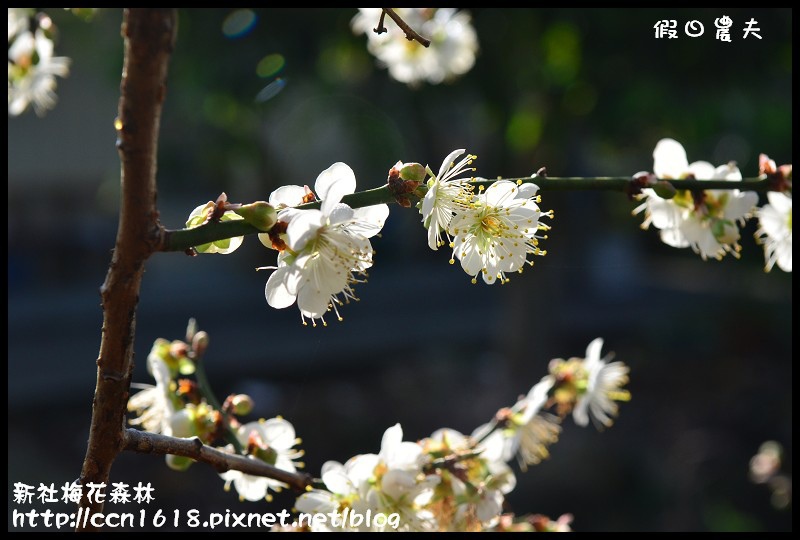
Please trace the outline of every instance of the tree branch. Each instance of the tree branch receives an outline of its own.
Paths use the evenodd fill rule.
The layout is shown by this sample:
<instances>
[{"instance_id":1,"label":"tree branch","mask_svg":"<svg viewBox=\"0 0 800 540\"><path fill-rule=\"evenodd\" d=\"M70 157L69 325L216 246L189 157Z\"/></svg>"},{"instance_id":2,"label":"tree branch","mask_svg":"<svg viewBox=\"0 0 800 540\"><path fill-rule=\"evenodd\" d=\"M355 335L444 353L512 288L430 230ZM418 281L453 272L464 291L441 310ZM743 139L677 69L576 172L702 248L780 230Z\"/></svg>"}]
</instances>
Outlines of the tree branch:
<instances>
[{"instance_id":1,"label":"tree branch","mask_svg":"<svg viewBox=\"0 0 800 540\"><path fill-rule=\"evenodd\" d=\"M162 242L157 247L157 251L184 251L192 247L223 239L259 233L263 232L243 220L221 222L210 222L191 229L165 230L161 238ZM628 193L632 184L632 177L551 177L538 176L534 177L488 179L476 178L470 182L473 186L486 188L499 179L527 183L534 183L543 191L578 191L589 190ZM773 189L770 179L762 176L738 181L685 179L687 180L666 180L678 190L735 189L743 191L752 191L765 192ZM396 196L387 186L346 195L341 202L355 208L379 204L396 202ZM319 208L320 201L297 206L299 208Z\"/></svg>"},{"instance_id":2,"label":"tree branch","mask_svg":"<svg viewBox=\"0 0 800 540\"><path fill-rule=\"evenodd\" d=\"M292 473L275 467L263 461L225 452L206 445L197 437L189 439L172 437L133 429L125 429L124 434L124 450L139 453L165 455L169 454L192 458L197 461L211 465L216 471L221 473L230 470L236 470L247 474L274 479L282 482L299 491L304 491L306 487L315 484L312 476L306 473Z\"/></svg>"},{"instance_id":3,"label":"tree branch","mask_svg":"<svg viewBox=\"0 0 800 540\"><path fill-rule=\"evenodd\" d=\"M383 11L379 25L379 27L375 29L376 33L382 33L378 30L382 28L384 32L383 21L384 14L390 17L406 35L406 39L410 41L416 41L426 48L430 46L430 40L423 37L415 31L395 12L393 8L381 8Z\"/></svg>"},{"instance_id":4,"label":"tree branch","mask_svg":"<svg viewBox=\"0 0 800 540\"><path fill-rule=\"evenodd\" d=\"M156 205L156 155L161 111L165 93L168 62L174 46L177 22L176 10L170 9L143 9L127 8L124 13L122 28L125 49L118 117L115 123L118 133L117 145L121 162L121 206L116 243L106 279L100 289L104 317L99 355L96 362L98 367L89 437L80 479L85 491L80 505L91 514L102 512L103 504L86 498L88 483L108 483L111 466L124 445L123 427L133 365L133 349L135 330L135 317L144 263L161 242L162 228L159 223ZM95 530L88 522L85 528L78 524L77 530Z\"/></svg>"}]
</instances>

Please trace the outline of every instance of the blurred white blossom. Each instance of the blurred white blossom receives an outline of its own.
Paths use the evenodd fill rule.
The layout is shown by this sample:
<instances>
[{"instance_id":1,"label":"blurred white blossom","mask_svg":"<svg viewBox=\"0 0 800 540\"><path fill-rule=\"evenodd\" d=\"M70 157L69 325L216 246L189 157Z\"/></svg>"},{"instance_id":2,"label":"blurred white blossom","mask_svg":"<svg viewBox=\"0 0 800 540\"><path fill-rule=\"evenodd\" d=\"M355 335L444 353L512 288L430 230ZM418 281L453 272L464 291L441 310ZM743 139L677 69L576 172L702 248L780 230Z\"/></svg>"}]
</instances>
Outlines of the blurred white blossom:
<instances>
[{"instance_id":1,"label":"blurred white blossom","mask_svg":"<svg viewBox=\"0 0 800 540\"><path fill-rule=\"evenodd\" d=\"M298 466L303 466L296 461L304 454L293 447L301 442L295 435L295 430L291 423L281 418L273 418L268 420L262 420L245 424L240 427L236 434L238 440L246 449L249 458L264 461L282 470L289 472L296 472ZM226 490L233 484L242 500L256 501L270 498L268 490L278 491L287 486L280 481L265 477L249 475L237 470L231 470L220 474L221 478L226 481L225 486Z\"/></svg>"},{"instance_id":2,"label":"blurred white blossom","mask_svg":"<svg viewBox=\"0 0 800 540\"><path fill-rule=\"evenodd\" d=\"M629 369L622 361L608 363L606 358L601 359L600 355L603 344L603 338L596 338L587 347L583 367L586 376L584 392L579 394L578 400L573 410L573 417L576 423L581 426L588 426L590 415L595 422L609 428L613 423L612 417L618 414L618 406L615 401L628 400L630 396L627 390L620 389L628 382Z\"/></svg>"},{"instance_id":3,"label":"blurred white blossom","mask_svg":"<svg viewBox=\"0 0 800 540\"><path fill-rule=\"evenodd\" d=\"M352 29L357 34L366 34L368 39L368 49L382 65L388 67L390 76L400 82L414 86L424 82L438 84L464 74L472 68L478 48L477 35L471 23L469 13L451 8L394 8L396 13L418 34L430 40L430 46L426 48L416 41L407 40L405 33L387 16L384 23L387 32L378 34L374 31L381 17L382 8L359 8L359 12L352 20Z\"/></svg>"},{"instance_id":4,"label":"blurred white blossom","mask_svg":"<svg viewBox=\"0 0 800 540\"><path fill-rule=\"evenodd\" d=\"M742 192L736 189L726 190L706 190L693 193L688 190L681 190L671 199L663 199L651 188L642 189L643 204L634 210L634 214L645 212L645 218L641 228L647 228L651 224L659 230L663 242L676 248L690 247L705 260L709 258L722 259L727 252L739 257L740 246L738 242L740 237L738 225L750 217L758 199L756 192ZM680 179L692 177L702 180L719 180L742 181L741 173L733 162L714 168L709 162L699 161L689 164L683 145L672 139L663 139L658 142L654 151L654 174L660 179Z\"/></svg>"},{"instance_id":5,"label":"blurred white blossom","mask_svg":"<svg viewBox=\"0 0 800 540\"><path fill-rule=\"evenodd\" d=\"M792 197L783 193L771 191L767 193L769 203L758 209L757 214L759 221L759 227L756 233L756 238L764 244L765 260L765 269L768 273L776 263L781 270L792 273Z\"/></svg>"},{"instance_id":6,"label":"blurred white blossom","mask_svg":"<svg viewBox=\"0 0 800 540\"><path fill-rule=\"evenodd\" d=\"M52 27L52 23L47 15L39 14L35 27L30 26L33 15L32 10L24 8L8 8L8 110L10 115L15 116L22 114L30 105L40 117L54 107L58 98L55 93L56 77L66 77L69 73L70 58L53 56L54 45L47 33Z\"/></svg>"}]
</instances>

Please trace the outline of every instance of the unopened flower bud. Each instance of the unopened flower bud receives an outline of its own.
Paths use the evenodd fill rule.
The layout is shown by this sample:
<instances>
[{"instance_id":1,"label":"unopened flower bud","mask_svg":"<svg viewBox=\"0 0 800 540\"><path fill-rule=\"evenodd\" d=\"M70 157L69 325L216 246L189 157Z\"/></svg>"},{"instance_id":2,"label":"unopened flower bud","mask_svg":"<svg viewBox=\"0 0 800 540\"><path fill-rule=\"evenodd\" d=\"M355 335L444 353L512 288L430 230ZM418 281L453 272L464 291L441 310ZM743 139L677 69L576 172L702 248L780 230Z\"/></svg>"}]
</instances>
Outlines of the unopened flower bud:
<instances>
[{"instance_id":1,"label":"unopened flower bud","mask_svg":"<svg viewBox=\"0 0 800 540\"><path fill-rule=\"evenodd\" d=\"M426 173L425 167L418 163L405 163L400 170L400 178L407 181L421 182L425 179Z\"/></svg>"},{"instance_id":2,"label":"unopened flower bud","mask_svg":"<svg viewBox=\"0 0 800 540\"><path fill-rule=\"evenodd\" d=\"M277 221L277 212L273 206L264 201L258 201L250 204L244 205L233 211L237 214L245 219L245 221L262 231L268 231L274 226Z\"/></svg>"},{"instance_id":3,"label":"unopened flower bud","mask_svg":"<svg viewBox=\"0 0 800 540\"><path fill-rule=\"evenodd\" d=\"M208 334L204 331L198 331L194 336L192 342L192 348L194 352L196 357L202 357L205 353L208 347L209 343L209 338Z\"/></svg>"},{"instance_id":4,"label":"unopened flower bud","mask_svg":"<svg viewBox=\"0 0 800 540\"><path fill-rule=\"evenodd\" d=\"M231 397L231 402L233 409L234 414L241 416L251 413L254 407L254 402L251 397L245 394L239 394Z\"/></svg>"},{"instance_id":5,"label":"unopened flower bud","mask_svg":"<svg viewBox=\"0 0 800 540\"><path fill-rule=\"evenodd\" d=\"M673 185L667 181L661 180L653 184L652 188L656 194L663 199L671 199L676 196L677 191Z\"/></svg>"}]
</instances>

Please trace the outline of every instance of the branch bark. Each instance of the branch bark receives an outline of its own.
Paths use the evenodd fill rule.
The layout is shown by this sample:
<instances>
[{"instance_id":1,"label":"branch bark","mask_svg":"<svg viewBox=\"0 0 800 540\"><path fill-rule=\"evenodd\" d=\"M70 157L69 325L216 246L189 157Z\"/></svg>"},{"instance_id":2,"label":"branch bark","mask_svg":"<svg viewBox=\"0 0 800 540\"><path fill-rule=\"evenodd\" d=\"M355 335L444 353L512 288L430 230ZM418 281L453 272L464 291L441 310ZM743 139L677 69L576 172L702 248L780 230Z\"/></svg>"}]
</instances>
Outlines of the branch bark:
<instances>
[{"instance_id":1,"label":"branch bark","mask_svg":"<svg viewBox=\"0 0 800 540\"><path fill-rule=\"evenodd\" d=\"M211 466L220 473L230 470L236 470L247 474L269 478L283 482L295 490L302 491L314 484L314 479L307 473L293 473L280 469L260 460L251 459L241 455L231 454L206 445L198 438L179 438L131 429L126 429L124 435L124 450L140 453L164 455L169 454L188 457Z\"/></svg>"},{"instance_id":2,"label":"branch bark","mask_svg":"<svg viewBox=\"0 0 800 540\"><path fill-rule=\"evenodd\" d=\"M121 162L121 206L116 243L106 278L100 290L104 318L99 355L97 359L97 378L87 450L80 477L85 492L80 505L91 514L102 512L103 504L86 498L88 483L108 483L111 466L124 445L124 418L133 368L133 349L135 330L135 317L144 265L161 241L163 230L159 222L156 204L156 181L157 147L162 105L165 97L168 62L174 46L177 26L177 12L173 9L126 8L123 15L122 34L125 46L118 117L115 123L118 134L117 145ZM77 530L94 530L90 524L83 528L79 523Z\"/></svg>"}]
</instances>

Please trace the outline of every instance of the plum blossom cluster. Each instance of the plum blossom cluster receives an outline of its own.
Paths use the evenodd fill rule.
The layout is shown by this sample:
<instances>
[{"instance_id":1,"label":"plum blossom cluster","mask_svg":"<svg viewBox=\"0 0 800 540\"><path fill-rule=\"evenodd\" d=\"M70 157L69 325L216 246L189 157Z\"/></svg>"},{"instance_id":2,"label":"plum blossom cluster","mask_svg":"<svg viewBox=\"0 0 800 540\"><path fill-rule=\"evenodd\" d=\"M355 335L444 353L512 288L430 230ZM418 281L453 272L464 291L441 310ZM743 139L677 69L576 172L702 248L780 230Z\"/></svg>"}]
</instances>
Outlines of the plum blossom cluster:
<instances>
[{"instance_id":1,"label":"plum blossom cluster","mask_svg":"<svg viewBox=\"0 0 800 540\"><path fill-rule=\"evenodd\" d=\"M253 400L245 394L230 395L222 404L218 403L206 382L201 360L208 346L208 335L202 331L197 331L194 322L190 321L186 340L169 341L160 338L155 341L147 360L148 371L155 381L155 386L135 385L144 388L129 398L127 409L135 415L128 422L150 432L180 438L196 437L206 445L220 445L224 451L243 454L249 458L263 461L285 471L293 472L304 465L298 460L304 453L294 447L302 441L296 437L293 425L281 417L242 423L238 417L249 414L253 407ZM242 500L271 500L270 490L280 492L287 485L274 479L250 475L234 470L220 474L227 491L232 483ZM166 464L176 470L186 470L194 462L189 458L167 454Z\"/></svg>"},{"instance_id":2,"label":"plum blossom cluster","mask_svg":"<svg viewBox=\"0 0 800 540\"><path fill-rule=\"evenodd\" d=\"M516 461L523 471L549 457L549 447L559 439L562 419L571 414L577 424L584 427L591 421L599 428L610 427L618 413L618 402L631 399L624 387L628 381L628 366L601 356L603 340L599 337L588 345L584 358L552 359L548 373L512 406L499 410L490 421L467 435L445 427L418 441L406 441L400 423L385 430L378 453L359 454L343 463L328 461L323 465L320 479L296 500L295 507L298 512L355 514L387 517L368 521L312 522L313 530L407 531L569 531L572 517L567 513L554 521L542 515L516 516L508 511L505 499L518 482L511 464ZM265 462L291 474L303 466L293 425L281 417L243 423L238 418L251 412L253 401L246 395L231 395L220 406L208 386L201 360L210 342L206 333L197 331L191 320L185 341L157 339L148 357L148 370L157 384L145 387L129 399L128 408L135 415L128 422L154 433L183 438L195 437L207 445ZM220 474L226 490L233 486L242 501L272 501L271 492L279 492L287 485L275 479L231 470ZM193 460L168 454L167 465L177 470L186 470Z\"/></svg>"},{"instance_id":3,"label":"plum blossom cluster","mask_svg":"<svg viewBox=\"0 0 800 540\"><path fill-rule=\"evenodd\" d=\"M410 86L417 86L423 82L437 84L451 80L467 72L473 67L478 49L478 41L468 13L451 8L395 8L395 12L412 28L431 42L428 48L414 40L408 38L403 29L387 20L380 34L377 29L383 20L382 8L359 8L359 12L353 19L351 25L355 34L367 34L367 47L381 65L387 67L392 78Z\"/></svg>"},{"instance_id":4,"label":"plum blossom cluster","mask_svg":"<svg viewBox=\"0 0 800 540\"><path fill-rule=\"evenodd\" d=\"M659 230L662 241L668 245L679 248L690 247L705 260L709 258L720 260L727 254L740 257L740 227L755 214L759 219L759 228L756 234L756 239L765 245L765 268L768 272L776 264L784 271L791 272L792 217L791 180L791 165L778 168L767 156L761 155L761 174L776 179L781 191L770 191L767 195L769 203L757 210L758 196L757 192L735 189L679 190L668 195L650 187L644 188L640 196L644 202L634 210L634 214L644 213L643 229L652 225ZM669 138L658 141L653 154L654 161L653 170L655 176L662 180L677 179L720 180L741 183L742 175L734 161L716 167L705 161L697 161L689 164L685 148L678 142Z\"/></svg>"},{"instance_id":5,"label":"plum blossom cluster","mask_svg":"<svg viewBox=\"0 0 800 540\"><path fill-rule=\"evenodd\" d=\"M32 8L8 8L8 111L11 116L18 116L31 106L39 117L55 106L57 99L55 89L57 85L56 77L66 77L69 73L70 58L53 56L54 50L53 35L55 31L52 21L47 15Z\"/></svg>"},{"instance_id":6,"label":"plum blossom cluster","mask_svg":"<svg viewBox=\"0 0 800 540\"><path fill-rule=\"evenodd\" d=\"M490 422L478 427L469 436L445 427L418 441L404 441L403 429L398 423L385 431L378 454L359 454L343 463L328 461L322 468L321 480L324 485L301 495L295 503L297 511L311 513L352 512L362 514L399 514L401 531L570 531L571 516L565 515L555 521L540 515L517 517L505 510L505 498L516 486L516 477L510 464L516 459L523 469L549 456L549 447L559 439L561 419L571 414L578 425L585 426L592 420L599 428L610 426L618 412L617 401L627 401L631 395L622 387L628 382L628 368L623 362L610 362L608 357L601 357L603 340L599 338L591 342L584 358L556 359L551 362L548 374L512 407L501 409ZM381 530L372 525L369 529L362 522L357 526L341 525L348 530ZM332 530L328 523L314 530Z\"/></svg>"},{"instance_id":7,"label":"plum blossom cluster","mask_svg":"<svg viewBox=\"0 0 800 540\"><path fill-rule=\"evenodd\" d=\"M338 161L319 174L312 190L308 186L286 185L272 192L267 200L245 205L227 203L226 195L193 209L186 223L188 230L212 222L245 221L262 231L258 236L262 244L278 252L276 266L262 267L258 270L273 270L265 285L265 297L271 307L281 309L297 304L303 324L326 324L325 315L331 312L342 321L340 306L356 298L354 286L365 281L374 256L371 240L382 230L390 209L384 203L354 208L341 201L356 190L356 176L348 165ZM540 220L552 217L552 212L539 209L538 187L532 182L497 180L484 190L482 184L476 192L469 176L475 156L459 148L445 158L437 173L417 163L398 163L390 169L387 187L398 203L410 208L412 196L419 198L418 206L431 250L436 250L447 243L452 252L450 263L458 259L462 268L476 284L478 275L488 284L508 282L510 273L523 271L525 266L534 264L531 256L546 255L538 245L550 228ZM242 244L243 236L209 242L194 247L194 252L229 254Z\"/></svg>"},{"instance_id":8,"label":"plum blossom cluster","mask_svg":"<svg viewBox=\"0 0 800 540\"><path fill-rule=\"evenodd\" d=\"M447 156L436 175L428 168L427 190L419 205L423 224L428 229L428 245L433 251L444 245L442 234L444 234L452 251L451 264L458 258L462 268L476 284L478 275L488 284L508 282L508 273L522 272L526 264L533 265L533 260L527 256L544 256L547 252L539 248L539 241L546 238L542 233L551 227L539 221L544 217L553 218L552 211L543 212L538 205L541 199L537 194L538 185L528 182L499 180L491 184L485 191L481 187L476 194L468 178L462 174L473 170L470 166L476 156L468 154L459 161L455 161L465 153L465 149L457 149Z\"/></svg>"}]
</instances>

